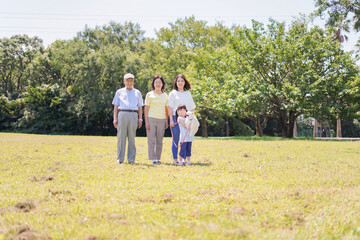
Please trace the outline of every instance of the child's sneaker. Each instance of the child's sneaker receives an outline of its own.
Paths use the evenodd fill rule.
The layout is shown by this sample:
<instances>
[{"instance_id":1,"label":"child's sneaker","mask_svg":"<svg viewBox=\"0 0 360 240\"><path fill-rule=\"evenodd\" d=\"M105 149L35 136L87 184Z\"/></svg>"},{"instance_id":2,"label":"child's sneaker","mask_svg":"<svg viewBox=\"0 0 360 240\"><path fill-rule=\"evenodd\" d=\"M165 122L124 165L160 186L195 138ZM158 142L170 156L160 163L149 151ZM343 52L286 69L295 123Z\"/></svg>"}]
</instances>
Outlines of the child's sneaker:
<instances>
[{"instance_id":1,"label":"child's sneaker","mask_svg":"<svg viewBox=\"0 0 360 240\"><path fill-rule=\"evenodd\" d=\"M152 160L152 164L157 164L158 161L156 160Z\"/></svg>"},{"instance_id":2,"label":"child's sneaker","mask_svg":"<svg viewBox=\"0 0 360 240\"><path fill-rule=\"evenodd\" d=\"M187 165L191 165L191 162L189 161L186 162Z\"/></svg>"},{"instance_id":3,"label":"child's sneaker","mask_svg":"<svg viewBox=\"0 0 360 240\"><path fill-rule=\"evenodd\" d=\"M179 161L179 165L181 166L184 165L185 162L183 161Z\"/></svg>"},{"instance_id":4,"label":"child's sneaker","mask_svg":"<svg viewBox=\"0 0 360 240\"><path fill-rule=\"evenodd\" d=\"M174 164L178 165L180 163L176 160L174 160Z\"/></svg>"}]
</instances>

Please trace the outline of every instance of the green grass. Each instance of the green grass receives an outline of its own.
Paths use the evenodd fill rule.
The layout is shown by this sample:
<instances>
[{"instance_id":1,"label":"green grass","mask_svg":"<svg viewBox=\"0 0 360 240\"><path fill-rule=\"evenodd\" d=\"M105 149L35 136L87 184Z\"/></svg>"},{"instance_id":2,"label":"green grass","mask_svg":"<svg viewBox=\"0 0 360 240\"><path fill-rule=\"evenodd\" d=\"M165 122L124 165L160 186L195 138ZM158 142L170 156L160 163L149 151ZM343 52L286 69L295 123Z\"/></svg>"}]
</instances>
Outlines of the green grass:
<instances>
[{"instance_id":1,"label":"green grass","mask_svg":"<svg viewBox=\"0 0 360 240\"><path fill-rule=\"evenodd\" d=\"M161 166L153 166L147 158L147 147L146 138L137 138L137 164L116 165L116 137L52 136L0 133L0 239L107 239L360 239L360 142L299 141L276 139L271 141L232 139L196 139L193 145L192 166L176 166L172 164L170 148L171 138L165 139Z\"/></svg>"}]
</instances>

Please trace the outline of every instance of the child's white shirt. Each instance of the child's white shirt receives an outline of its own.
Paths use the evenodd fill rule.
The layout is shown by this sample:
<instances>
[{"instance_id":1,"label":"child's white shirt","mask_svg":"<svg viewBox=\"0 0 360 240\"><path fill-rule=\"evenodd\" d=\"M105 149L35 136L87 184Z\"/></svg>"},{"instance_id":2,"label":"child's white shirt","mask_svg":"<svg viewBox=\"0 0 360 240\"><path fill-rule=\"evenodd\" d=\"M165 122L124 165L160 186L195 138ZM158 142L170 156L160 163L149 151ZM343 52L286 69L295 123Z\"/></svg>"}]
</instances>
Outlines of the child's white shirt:
<instances>
[{"instance_id":1,"label":"child's white shirt","mask_svg":"<svg viewBox=\"0 0 360 240\"><path fill-rule=\"evenodd\" d=\"M179 120L183 120L181 121L185 122L185 118L179 116L177 120L179 126L180 132L180 143L183 142L183 141L186 142L193 142L194 140L194 135L192 135L190 130L190 128L188 132L187 130L184 126L179 123ZM184 137L186 134L185 140L186 141L184 141ZM187 131L187 135L186 133Z\"/></svg>"}]
</instances>

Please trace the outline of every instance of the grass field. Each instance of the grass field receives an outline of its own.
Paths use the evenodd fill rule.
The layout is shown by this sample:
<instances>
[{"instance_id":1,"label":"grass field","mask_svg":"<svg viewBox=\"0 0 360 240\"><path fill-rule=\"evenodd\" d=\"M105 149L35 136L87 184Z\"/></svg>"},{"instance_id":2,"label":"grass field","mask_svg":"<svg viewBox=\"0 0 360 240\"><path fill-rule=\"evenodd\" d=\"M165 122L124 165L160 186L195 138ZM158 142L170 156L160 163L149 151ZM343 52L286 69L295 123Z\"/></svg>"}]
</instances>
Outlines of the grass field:
<instances>
[{"instance_id":1,"label":"grass field","mask_svg":"<svg viewBox=\"0 0 360 240\"><path fill-rule=\"evenodd\" d=\"M146 138L136 138L137 154L136 164L116 165L116 137L52 136L0 133L0 239L360 239L360 142L349 142L267 139L268 141L245 139L196 139L193 146L193 166L176 166L172 164L170 149L171 138L165 139L161 166L153 166L147 159L147 149Z\"/></svg>"}]
</instances>

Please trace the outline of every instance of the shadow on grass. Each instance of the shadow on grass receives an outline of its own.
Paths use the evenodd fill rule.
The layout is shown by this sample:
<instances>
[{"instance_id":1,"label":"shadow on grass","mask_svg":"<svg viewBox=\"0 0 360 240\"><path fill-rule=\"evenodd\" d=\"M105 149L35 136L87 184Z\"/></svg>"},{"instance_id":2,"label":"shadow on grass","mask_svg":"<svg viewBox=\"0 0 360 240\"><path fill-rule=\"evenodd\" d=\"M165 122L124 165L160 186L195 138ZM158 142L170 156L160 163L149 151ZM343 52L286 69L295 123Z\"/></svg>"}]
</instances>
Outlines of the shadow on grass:
<instances>
[{"instance_id":1,"label":"shadow on grass","mask_svg":"<svg viewBox=\"0 0 360 240\"><path fill-rule=\"evenodd\" d=\"M149 163L145 163L140 165L143 165L141 166L154 167L163 165L167 166L180 167L187 167L187 165L186 164L182 165L181 166L173 163L161 163L160 165L156 164ZM208 167L212 164L210 163L202 163L192 162L190 166L190 167L193 166L199 166Z\"/></svg>"},{"instance_id":2,"label":"shadow on grass","mask_svg":"<svg viewBox=\"0 0 360 240\"><path fill-rule=\"evenodd\" d=\"M349 139L345 138L341 139L337 138L323 138L303 137L287 138L268 136L259 137L257 136L234 136L232 137L210 137L208 138L198 137L202 140L234 140L253 141L338 141L350 141L359 140L357 139Z\"/></svg>"},{"instance_id":3,"label":"shadow on grass","mask_svg":"<svg viewBox=\"0 0 360 240\"><path fill-rule=\"evenodd\" d=\"M192 163L192 165L197 166L204 166L208 167L212 164L210 163Z\"/></svg>"},{"instance_id":4,"label":"shadow on grass","mask_svg":"<svg viewBox=\"0 0 360 240\"><path fill-rule=\"evenodd\" d=\"M146 163L139 163L135 162L137 163L127 163L127 165L138 166L152 167L156 167L157 165L158 164Z\"/></svg>"}]
</instances>

